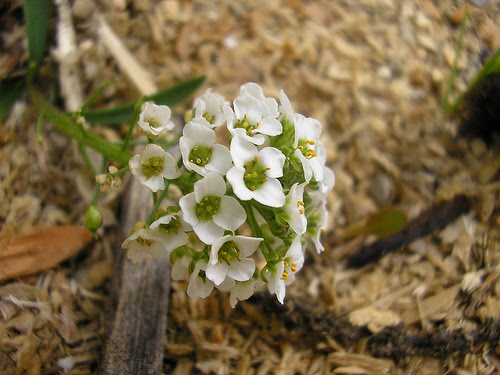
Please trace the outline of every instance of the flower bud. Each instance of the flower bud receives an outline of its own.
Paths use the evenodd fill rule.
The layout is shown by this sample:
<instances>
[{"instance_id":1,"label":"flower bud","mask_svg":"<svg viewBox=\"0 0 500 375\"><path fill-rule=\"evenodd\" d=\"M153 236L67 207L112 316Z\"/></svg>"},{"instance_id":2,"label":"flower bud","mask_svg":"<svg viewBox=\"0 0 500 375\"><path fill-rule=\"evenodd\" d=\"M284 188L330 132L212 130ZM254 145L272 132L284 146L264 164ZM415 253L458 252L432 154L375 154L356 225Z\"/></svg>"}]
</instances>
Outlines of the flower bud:
<instances>
[{"instance_id":1,"label":"flower bud","mask_svg":"<svg viewBox=\"0 0 500 375\"><path fill-rule=\"evenodd\" d=\"M99 211L96 206L92 205L93 206L90 206L85 215L84 224L86 228L93 232L94 232L102 225L103 221L101 213Z\"/></svg>"}]
</instances>

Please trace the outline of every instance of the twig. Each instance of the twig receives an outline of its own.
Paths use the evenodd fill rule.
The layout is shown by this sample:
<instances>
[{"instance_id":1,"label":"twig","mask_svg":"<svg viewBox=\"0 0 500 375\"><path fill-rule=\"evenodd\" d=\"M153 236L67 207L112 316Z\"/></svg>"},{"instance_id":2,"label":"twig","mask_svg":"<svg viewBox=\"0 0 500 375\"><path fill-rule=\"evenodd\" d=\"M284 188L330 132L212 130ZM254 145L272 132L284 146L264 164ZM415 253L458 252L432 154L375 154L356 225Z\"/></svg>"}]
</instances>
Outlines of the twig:
<instances>
[{"instance_id":1,"label":"twig","mask_svg":"<svg viewBox=\"0 0 500 375\"><path fill-rule=\"evenodd\" d=\"M442 229L463 214L469 211L471 203L469 198L463 195L459 195L452 200L437 204L421 214L416 218L408 223L406 227L401 231L390 236L376 241L370 244L360 248L357 252L350 256L347 261L347 267L359 268L377 261L392 251L399 249L402 246L410 243L417 239L427 235L438 229Z\"/></svg>"},{"instance_id":2,"label":"twig","mask_svg":"<svg viewBox=\"0 0 500 375\"><path fill-rule=\"evenodd\" d=\"M130 184L125 197L119 236L116 246L116 259L109 317L108 332L101 374L157 374L161 373L164 345L166 338L166 323L170 277L170 271L167 261L158 259L153 262L144 262L133 264L124 257L121 243L128 236L127 231L134 226L137 219L148 215L151 206L150 195L144 193L144 189L137 180L133 179Z\"/></svg>"},{"instance_id":3,"label":"twig","mask_svg":"<svg viewBox=\"0 0 500 375\"><path fill-rule=\"evenodd\" d=\"M97 25L97 34L99 38L104 44L115 59L122 70L138 90L143 96L150 95L158 91L156 86L150 75L140 64L124 45L121 40L117 37L102 15L99 14L95 16L95 22Z\"/></svg>"},{"instance_id":4,"label":"twig","mask_svg":"<svg viewBox=\"0 0 500 375\"><path fill-rule=\"evenodd\" d=\"M57 39L58 47L53 53L59 63L59 73L62 96L64 97L66 109L70 111L76 111L82 106L83 100L83 93L79 75L78 62L79 57L76 45L76 37L72 22L71 10L70 5L68 0L56 0L59 18L58 17Z\"/></svg>"}]
</instances>

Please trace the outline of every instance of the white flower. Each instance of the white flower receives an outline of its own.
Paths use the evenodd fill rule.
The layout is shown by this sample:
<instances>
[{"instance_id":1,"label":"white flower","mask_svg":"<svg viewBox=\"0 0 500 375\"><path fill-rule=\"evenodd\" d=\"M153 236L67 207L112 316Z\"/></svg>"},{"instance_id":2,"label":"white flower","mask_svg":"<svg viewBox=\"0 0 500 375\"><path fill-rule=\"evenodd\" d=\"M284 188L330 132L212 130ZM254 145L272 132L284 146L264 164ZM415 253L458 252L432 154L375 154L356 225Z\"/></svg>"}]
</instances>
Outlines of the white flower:
<instances>
[{"instance_id":1,"label":"white flower","mask_svg":"<svg viewBox=\"0 0 500 375\"><path fill-rule=\"evenodd\" d=\"M306 231L307 224L307 220L305 214L304 204L303 199L304 188L306 183L299 184L295 183L290 189L289 193L286 198L286 203L284 208L285 212L285 219L288 223L294 232L300 236Z\"/></svg>"},{"instance_id":2,"label":"white flower","mask_svg":"<svg viewBox=\"0 0 500 375\"><path fill-rule=\"evenodd\" d=\"M151 102L146 102L142 105L140 114L138 120L138 124L143 131L150 137L157 137L161 132L173 130L175 126L171 119L171 111L169 107L164 105L157 105Z\"/></svg>"},{"instance_id":3,"label":"white flower","mask_svg":"<svg viewBox=\"0 0 500 375\"><path fill-rule=\"evenodd\" d=\"M165 249L169 255L175 249L188 243L188 237L184 230L188 229L179 216L180 215L165 214L150 224L151 231L154 235L163 240L165 247Z\"/></svg>"},{"instance_id":4,"label":"white flower","mask_svg":"<svg viewBox=\"0 0 500 375\"><path fill-rule=\"evenodd\" d=\"M282 125L277 119L278 114L277 107L277 102L272 98L265 98L260 87L261 86L251 83L242 86L240 90L240 96L233 101L234 112L229 105L225 105L223 109L227 122L228 129L232 135L243 138L257 145L262 145L265 140L264 135L275 136L282 133Z\"/></svg>"},{"instance_id":5,"label":"white flower","mask_svg":"<svg viewBox=\"0 0 500 375\"><path fill-rule=\"evenodd\" d=\"M311 198L311 202L308 206L306 212L307 218L308 220L307 233L311 238L315 246L316 250L318 254L324 251L324 247L321 241L321 233L326 229L328 218L328 212L326 206L326 195L318 191L308 193Z\"/></svg>"},{"instance_id":6,"label":"white flower","mask_svg":"<svg viewBox=\"0 0 500 375\"><path fill-rule=\"evenodd\" d=\"M203 95L197 98L194 102L194 118L204 118L208 123L209 127L219 127L223 125L226 121L222 108L227 103L224 98L220 95L212 92L209 88Z\"/></svg>"},{"instance_id":7,"label":"white flower","mask_svg":"<svg viewBox=\"0 0 500 375\"><path fill-rule=\"evenodd\" d=\"M323 177L323 170L324 160L318 157L318 153L324 152L322 144L320 142L321 124L316 120L312 118L307 118L300 114L295 114L294 117L295 138L293 146L296 148L294 155L298 157L303 167L305 180L309 182L313 175L316 181L322 181Z\"/></svg>"},{"instance_id":8,"label":"white flower","mask_svg":"<svg viewBox=\"0 0 500 375\"><path fill-rule=\"evenodd\" d=\"M166 249L164 241L160 238L156 236L147 228L141 228L134 231L122 244L122 248L127 250L127 257L134 263L144 259L149 260L156 258L168 258L170 254Z\"/></svg>"},{"instance_id":9,"label":"white flower","mask_svg":"<svg viewBox=\"0 0 500 375\"><path fill-rule=\"evenodd\" d=\"M186 195L181 198L179 202L183 215L185 221L192 225L195 232L202 241L207 244L212 244L224 234L224 230L234 231L246 221L246 214L243 208L237 200L233 197L225 196L226 188L226 184L223 178L216 173L209 173L208 175L194 184L194 192Z\"/></svg>"},{"instance_id":10,"label":"white flower","mask_svg":"<svg viewBox=\"0 0 500 375\"><path fill-rule=\"evenodd\" d=\"M273 98L269 98L265 97L262 88L258 84L251 82L243 84L240 88L240 97L252 97L262 102L263 115L270 116L276 118L278 115L278 106L276 100Z\"/></svg>"},{"instance_id":11,"label":"white flower","mask_svg":"<svg viewBox=\"0 0 500 375\"><path fill-rule=\"evenodd\" d=\"M256 250L260 243L264 239L241 236L231 236L227 235L219 239L212 244L209 262L206 271L206 276L218 286L228 277L236 281L246 281L251 278L255 270L255 263L253 259L249 258Z\"/></svg>"},{"instance_id":12,"label":"white flower","mask_svg":"<svg viewBox=\"0 0 500 375\"><path fill-rule=\"evenodd\" d=\"M214 287L214 283L206 277L205 271L207 266L207 262L203 259L198 261L195 265L194 269L189 278L189 282L187 290L187 293L190 298L206 298L212 291Z\"/></svg>"},{"instance_id":13,"label":"white flower","mask_svg":"<svg viewBox=\"0 0 500 375\"><path fill-rule=\"evenodd\" d=\"M183 136L180 138L179 143L184 164L186 169L194 171L203 176L211 172L215 172L224 176L227 171L232 165L232 161L230 153L226 146L215 144L216 136L215 131L199 122L191 121L183 128ZM207 121L202 118L197 121L201 120L208 125Z\"/></svg>"},{"instance_id":14,"label":"white flower","mask_svg":"<svg viewBox=\"0 0 500 375\"><path fill-rule=\"evenodd\" d=\"M281 184L277 178L282 177L285 158L282 152L273 147L266 147L259 151L253 144L239 137L234 137L231 142L230 150L235 166L228 171L226 176L233 189L236 196L242 200L248 200L253 199L265 205L273 207L282 207L285 203L285 197Z\"/></svg>"},{"instance_id":15,"label":"white flower","mask_svg":"<svg viewBox=\"0 0 500 375\"><path fill-rule=\"evenodd\" d=\"M129 167L134 176L139 179L142 184L146 186L154 192L164 189L164 178L171 179L175 179L181 175L176 162L172 155L164 150L160 146L152 144L148 144L140 155L138 154L134 155L129 161Z\"/></svg>"},{"instance_id":16,"label":"white flower","mask_svg":"<svg viewBox=\"0 0 500 375\"><path fill-rule=\"evenodd\" d=\"M295 278L295 273L299 271L302 267L304 262L304 257L301 243L300 236L296 236L286 253L283 260L275 265L273 270L270 270L268 276L268 289L271 294L276 294L278 301L282 304L284 303L284 299L286 292L286 286L291 284Z\"/></svg>"}]
</instances>

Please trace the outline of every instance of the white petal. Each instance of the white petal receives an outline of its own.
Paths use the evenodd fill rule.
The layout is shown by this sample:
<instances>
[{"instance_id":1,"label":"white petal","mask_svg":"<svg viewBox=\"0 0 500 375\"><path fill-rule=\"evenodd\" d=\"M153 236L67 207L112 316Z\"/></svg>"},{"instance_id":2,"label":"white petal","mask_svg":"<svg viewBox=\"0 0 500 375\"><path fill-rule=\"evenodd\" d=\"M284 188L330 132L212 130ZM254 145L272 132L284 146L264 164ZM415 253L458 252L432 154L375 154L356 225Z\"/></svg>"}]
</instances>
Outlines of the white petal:
<instances>
[{"instance_id":1,"label":"white petal","mask_svg":"<svg viewBox=\"0 0 500 375\"><path fill-rule=\"evenodd\" d=\"M241 120L244 118L251 124L254 125L258 124L262 118L262 111L260 103L256 98L252 97L239 97L234 100L234 110L237 118Z\"/></svg>"},{"instance_id":2,"label":"white petal","mask_svg":"<svg viewBox=\"0 0 500 375\"><path fill-rule=\"evenodd\" d=\"M296 272L300 270L302 268L304 261L304 257L302 245L300 236L296 236L286 253L284 258L287 258L293 262L296 263L297 269L296 267Z\"/></svg>"},{"instance_id":3,"label":"white petal","mask_svg":"<svg viewBox=\"0 0 500 375\"><path fill-rule=\"evenodd\" d=\"M142 164L147 163L148 160L153 157L163 157L166 152L161 146L154 144L147 144L141 155L141 162Z\"/></svg>"},{"instance_id":4,"label":"white petal","mask_svg":"<svg viewBox=\"0 0 500 375\"><path fill-rule=\"evenodd\" d=\"M199 223L195 225L193 225L193 229L195 233L196 233L200 240L206 244L213 244L217 240L222 237L224 233L224 229L215 224L212 220L207 220Z\"/></svg>"},{"instance_id":5,"label":"white petal","mask_svg":"<svg viewBox=\"0 0 500 375\"><path fill-rule=\"evenodd\" d=\"M227 172L226 177L228 181L231 185L234 193L239 199L244 200L250 200L253 196L253 192L246 187L243 180L244 175L245 171L242 167L233 167Z\"/></svg>"},{"instance_id":6,"label":"white petal","mask_svg":"<svg viewBox=\"0 0 500 375\"><path fill-rule=\"evenodd\" d=\"M213 215L212 219L217 225L227 230L234 231L242 225L246 220L246 214L243 208L239 202L233 197L227 196L223 196L221 199L220 210L217 214Z\"/></svg>"},{"instance_id":7,"label":"white petal","mask_svg":"<svg viewBox=\"0 0 500 375\"><path fill-rule=\"evenodd\" d=\"M323 179L323 166L319 161L317 157L314 157L309 160L309 164L313 173L314 177L316 181L321 182Z\"/></svg>"},{"instance_id":8,"label":"white petal","mask_svg":"<svg viewBox=\"0 0 500 375\"><path fill-rule=\"evenodd\" d=\"M235 165L235 166L242 167L249 161L253 159L258 155L258 151L256 147L251 143L247 140L240 137L233 137L232 141L231 139L230 152L231 156Z\"/></svg>"},{"instance_id":9,"label":"white petal","mask_svg":"<svg viewBox=\"0 0 500 375\"><path fill-rule=\"evenodd\" d=\"M171 154L167 152L165 152L163 156L164 160L162 176L168 179L174 179L178 178L181 174L177 165L177 162Z\"/></svg>"},{"instance_id":10,"label":"white petal","mask_svg":"<svg viewBox=\"0 0 500 375\"><path fill-rule=\"evenodd\" d=\"M240 96L252 96L259 99L264 100L265 98L262 88L257 84L253 82L249 82L240 86Z\"/></svg>"},{"instance_id":11,"label":"white petal","mask_svg":"<svg viewBox=\"0 0 500 375\"><path fill-rule=\"evenodd\" d=\"M226 104L222 108L225 119L227 123L228 130L232 133L233 126L237 119L236 120L236 116L234 112L230 106Z\"/></svg>"},{"instance_id":12,"label":"white petal","mask_svg":"<svg viewBox=\"0 0 500 375\"><path fill-rule=\"evenodd\" d=\"M272 207L282 207L286 204L286 199L280 182L276 179L270 177L261 187L253 192L253 198L259 202L265 205Z\"/></svg>"},{"instance_id":13,"label":"white petal","mask_svg":"<svg viewBox=\"0 0 500 375\"><path fill-rule=\"evenodd\" d=\"M130 170L134 176L140 180L146 179L145 178L145 176L144 176L142 171L141 156L140 154L136 154L129 159L129 166Z\"/></svg>"},{"instance_id":14,"label":"white petal","mask_svg":"<svg viewBox=\"0 0 500 375\"><path fill-rule=\"evenodd\" d=\"M186 168L186 169L191 170L190 164L191 165L193 164L189 162L189 155L191 151L194 147L195 145L192 139L189 138L185 136L181 136L179 140L179 145L183 161L183 163Z\"/></svg>"},{"instance_id":15,"label":"white petal","mask_svg":"<svg viewBox=\"0 0 500 375\"><path fill-rule=\"evenodd\" d=\"M193 140L195 145L204 145L210 147L214 145L216 136L214 131L209 127L202 124L199 122L191 121L187 124L186 124L183 130L183 135Z\"/></svg>"},{"instance_id":16,"label":"white petal","mask_svg":"<svg viewBox=\"0 0 500 375\"><path fill-rule=\"evenodd\" d=\"M237 281L245 281L250 280L255 270L255 263L253 259L244 258L240 261L236 261L230 264L227 272L227 276Z\"/></svg>"},{"instance_id":17,"label":"white petal","mask_svg":"<svg viewBox=\"0 0 500 375\"><path fill-rule=\"evenodd\" d=\"M207 279L204 280L199 277L197 273L192 273L190 279L187 290L187 293L190 298L206 298L212 291L214 287L213 282Z\"/></svg>"},{"instance_id":18,"label":"white petal","mask_svg":"<svg viewBox=\"0 0 500 375\"><path fill-rule=\"evenodd\" d=\"M294 153L295 156L299 159L301 163L303 168L305 181L308 182L311 180L312 176L312 172L311 167L309 163L309 160L304 156L300 150L296 149Z\"/></svg>"},{"instance_id":19,"label":"white petal","mask_svg":"<svg viewBox=\"0 0 500 375\"><path fill-rule=\"evenodd\" d=\"M254 253L260 244L263 240L263 238L259 238L242 236L235 236L231 238L237 245L240 251L242 257L248 257Z\"/></svg>"},{"instance_id":20,"label":"white petal","mask_svg":"<svg viewBox=\"0 0 500 375\"><path fill-rule=\"evenodd\" d=\"M163 176L161 175L157 175L159 176L153 176L143 181L142 184L148 187L152 192L156 192L160 190L164 190L164 185L165 187Z\"/></svg>"},{"instance_id":21,"label":"white petal","mask_svg":"<svg viewBox=\"0 0 500 375\"><path fill-rule=\"evenodd\" d=\"M219 291L228 292L232 290L232 289L236 284L236 283L233 279L229 278L226 277L224 281L219 285L217 285L217 289L221 290Z\"/></svg>"},{"instance_id":22,"label":"white petal","mask_svg":"<svg viewBox=\"0 0 500 375\"><path fill-rule=\"evenodd\" d=\"M180 198L179 205L182 211L183 215L183 219L190 224L194 225L198 224L199 220L195 212L195 207L197 203L194 193L190 193Z\"/></svg>"},{"instance_id":23,"label":"white petal","mask_svg":"<svg viewBox=\"0 0 500 375\"><path fill-rule=\"evenodd\" d=\"M211 172L205 177L201 180L197 181L194 185L194 191L196 199L198 203L206 196L214 196L221 197L225 194L226 190L226 184L223 178L219 174Z\"/></svg>"},{"instance_id":24,"label":"white petal","mask_svg":"<svg viewBox=\"0 0 500 375\"><path fill-rule=\"evenodd\" d=\"M165 246L166 250L170 253L175 249L179 247L183 246L187 244L189 240L187 234L180 230L177 234L171 235L168 236L168 240L169 241L165 242Z\"/></svg>"},{"instance_id":25,"label":"white petal","mask_svg":"<svg viewBox=\"0 0 500 375\"><path fill-rule=\"evenodd\" d=\"M222 237L215 241L211 246L210 256L209 263L214 265L218 263L218 252L224 243L228 242L229 241L234 237L228 235L223 237Z\"/></svg>"},{"instance_id":26,"label":"white petal","mask_svg":"<svg viewBox=\"0 0 500 375\"><path fill-rule=\"evenodd\" d=\"M212 151L212 156L210 162L205 165L206 169L217 173L223 175L225 175L232 166L232 160L229 149L225 146L218 144L214 144Z\"/></svg>"},{"instance_id":27,"label":"white petal","mask_svg":"<svg viewBox=\"0 0 500 375\"><path fill-rule=\"evenodd\" d=\"M228 270L229 266L226 263L222 262L218 262L217 264L213 265L214 264L209 264L207 265L206 274L207 278L211 280L215 285L219 285L225 280Z\"/></svg>"},{"instance_id":28,"label":"white petal","mask_svg":"<svg viewBox=\"0 0 500 375\"><path fill-rule=\"evenodd\" d=\"M335 184L335 176L332 170L324 165L323 170L323 179L320 184L320 191L325 194L331 191L333 188Z\"/></svg>"},{"instance_id":29,"label":"white petal","mask_svg":"<svg viewBox=\"0 0 500 375\"><path fill-rule=\"evenodd\" d=\"M283 115L283 116L288 122L293 123L294 119L293 118L293 111L290 100L289 99L282 89L279 94L280 104L281 102L280 109L280 110Z\"/></svg>"},{"instance_id":30,"label":"white petal","mask_svg":"<svg viewBox=\"0 0 500 375\"><path fill-rule=\"evenodd\" d=\"M254 293L255 289L255 281L250 281L248 282L242 282L236 283L231 292L230 297L230 302L232 307L234 308L239 300L240 301L246 300L251 297Z\"/></svg>"},{"instance_id":31,"label":"white petal","mask_svg":"<svg viewBox=\"0 0 500 375\"><path fill-rule=\"evenodd\" d=\"M259 125L255 130L256 133L260 133L272 136L274 136L278 135L282 133L282 125L277 119L269 117L264 117L259 123Z\"/></svg>"},{"instance_id":32,"label":"white petal","mask_svg":"<svg viewBox=\"0 0 500 375\"><path fill-rule=\"evenodd\" d=\"M171 275L172 279L176 281L189 279L188 265L190 261L190 259L186 256L183 257L183 258L176 260L172 266L171 271Z\"/></svg>"},{"instance_id":33,"label":"white petal","mask_svg":"<svg viewBox=\"0 0 500 375\"><path fill-rule=\"evenodd\" d=\"M266 176L275 178L283 176L283 168L285 160L284 154L279 150L273 147L266 147L259 152L259 156L263 164L268 168L271 168L266 172Z\"/></svg>"}]
</instances>

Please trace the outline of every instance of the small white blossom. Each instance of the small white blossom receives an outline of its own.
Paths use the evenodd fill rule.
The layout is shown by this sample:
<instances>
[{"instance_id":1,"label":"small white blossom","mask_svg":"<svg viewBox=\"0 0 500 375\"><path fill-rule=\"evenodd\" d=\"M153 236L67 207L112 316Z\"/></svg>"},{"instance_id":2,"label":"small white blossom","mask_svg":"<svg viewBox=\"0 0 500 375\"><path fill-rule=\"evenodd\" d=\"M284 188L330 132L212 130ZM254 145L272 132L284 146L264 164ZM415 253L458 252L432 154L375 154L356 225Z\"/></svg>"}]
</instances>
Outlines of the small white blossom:
<instances>
[{"instance_id":1,"label":"small white blossom","mask_svg":"<svg viewBox=\"0 0 500 375\"><path fill-rule=\"evenodd\" d=\"M183 135L179 141L183 162L186 169L194 171L203 176L211 172L215 172L224 176L232 165L232 160L229 150L224 146L220 144L215 144L216 138L215 131L199 122L191 121L183 128ZM197 121L203 121L208 125L207 121L202 118Z\"/></svg>"},{"instance_id":2,"label":"small white blossom","mask_svg":"<svg viewBox=\"0 0 500 375\"><path fill-rule=\"evenodd\" d=\"M212 243L209 262L206 271L207 277L219 286L227 277L237 281L246 281L251 278L255 270L255 263L253 259L249 258L256 250L260 243L264 239L242 236L225 236Z\"/></svg>"},{"instance_id":3,"label":"small white blossom","mask_svg":"<svg viewBox=\"0 0 500 375\"><path fill-rule=\"evenodd\" d=\"M195 232L201 241L207 244L212 244L224 234L224 230L234 231L246 221L246 214L243 208L240 204L234 197L226 196L226 184L223 178L216 173L209 173L208 175L194 184L194 192L186 195L181 198L179 202L183 215L185 221L192 225Z\"/></svg>"},{"instance_id":4,"label":"small white blossom","mask_svg":"<svg viewBox=\"0 0 500 375\"><path fill-rule=\"evenodd\" d=\"M164 189L164 178L171 179L175 179L181 175L176 162L172 155L164 150L160 146L152 144L148 144L142 153L134 155L129 161L129 166L130 170L136 178L138 178L141 183L146 186L154 192Z\"/></svg>"},{"instance_id":5,"label":"small white blossom","mask_svg":"<svg viewBox=\"0 0 500 375\"><path fill-rule=\"evenodd\" d=\"M201 96L197 98L194 102L194 118L204 118L207 122L209 126L213 128L222 126L226 121L223 111L222 107L228 103L225 100L220 94L214 93L209 89Z\"/></svg>"},{"instance_id":6,"label":"small white blossom","mask_svg":"<svg viewBox=\"0 0 500 375\"><path fill-rule=\"evenodd\" d=\"M189 278L189 282L187 290L187 293L190 298L206 298L212 291L215 286L213 282L206 277L205 271L207 266L207 262L203 259L198 261L195 265L194 269Z\"/></svg>"},{"instance_id":7,"label":"small white blossom","mask_svg":"<svg viewBox=\"0 0 500 375\"><path fill-rule=\"evenodd\" d=\"M179 215L165 214L150 224L151 231L154 235L163 240L165 249L169 255L175 249L188 243L188 237L185 232L189 227L182 220Z\"/></svg>"},{"instance_id":8,"label":"small white blossom","mask_svg":"<svg viewBox=\"0 0 500 375\"><path fill-rule=\"evenodd\" d=\"M286 286L291 284L295 278L295 273L299 271L302 267L304 262L304 257L301 243L300 236L296 236L286 253L283 260L275 265L273 270L268 272L268 289L271 294L276 294L277 299L282 305L284 302L284 298L286 294Z\"/></svg>"},{"instance_id":9,"label":"small white blossom","mask_svg":"<svg viewBox=\"0 0 500 375\"><path fill-rule=\"evenodd\" d=\"M323 170L324 160L318 157L318 153L324 152L320 149L324 146L320 143L321 124L316 120L312 118L306 118L305 116L298 114L294 114L295 139L293 145L296 149L294 154L300 161L303 167L306 182L309 182L313 176L319 183L323 178Z\"/></svg>"},{"instance_id":10,"label":"small white blossom","mask_svg":"<svg viewBox=\"0 0 500 375\"><path fill-rule=\"evenodd\" d=\"M295 183L290 189L289 193L286 198L286 203L284 208L285 212L285 219L288 223L294 232L300 236L306 231L307 224L307 220L305 214L305 210L303 198L304 188L306 183L299 184Z\"/></svg>"},{"instance_id":11,"label":"small white blossom","mask_svg":"<svg viewBox=\"0 0 500 375\"><path fill-rule=\"evenodd\" d=\"M308 209L306 213L308 217L310 224L310 226L308 222L307 233L311 238L315 246L315 248L318 254L324 251L324 247L321 241L321 233L326 229L328 218L328 211L326 207L327 204L326 199L326 195L318 191L310 192L309 195L312 200Z\"/></svg>"},{"instance_id":12,"label":"small white blossom","mask_svg":"<svg viewBox=\"0 0 500 375\"><path fill-rule=\"evenodd\" d=\"M275 207L282 207L285 203L285 197L281 184L277 178L283 177L283 166L285 161L285 157L282 152L273 147L266 147L259 151L253 144L241 138L236 137L231 140L230 152L235 166L228 171L226 176L233 189L236 196L242 200L247 200L254 199L259 202L268 206Z\"/></svg>"},{"instance_id":13,"label":"small white blossom","mask_svg":"<svg viewBox=\"0 0 500 375\"><path fill-rule=\"evenodd\" d=\"M240 88L240 97L252 97L256 99L263 104L261 107L263 111L263 115L270 116L275 118L279 116L277 101L273 98L269 98L265 96L262 89L258 84L251 82L243 84Z\"/></svg>"},{"instance_id":14,"label":"small white blossom","mask_svg":"<svg viewBox=\"0 0 500 375\"><path fill-rule=\"evenodd\" d=\"M275 99L265 97L260 86L253 83L249 83L242 86L240 90L240 96L233 101L234 112L229 105L225 105L223 109L227 122L228 129L232 135L243 138L252 143L258 145L262 145L265 140L264 135L275 136L282 133L282 125L277 119L279 114L277 110L277 103Z\"/></svg>"},{"instance_id":15,"label":"small white blossom","mask_svg":"<svg viewBox=\"0 0 500 375\"><path fill-rule=\"evenodd\" d=\"M169 107L164 105L157 105L151 102L146 102L142 105L140 114L137 123L144 132L150 137L157 137L161 132L173 130L175 126L171 119L171 111Z\"/></svg>"},{"instance_id":16,"label":"small white blossom","mask_svg":"<svg viewBox=\"0 0 500 375\"><path fill-rule=\"evenodd\" d=\"M122 248L127 250L127 257L134 263L138 262L143 259L147 260L151 260L155 258L168 258L170 254L166 249L164 240L153 234L148 228L141 228L134 231L122 244Z\"/></svg>"}]
</instances>

